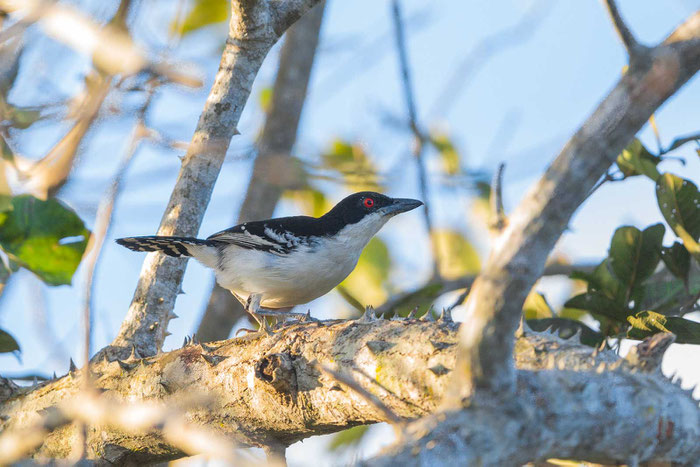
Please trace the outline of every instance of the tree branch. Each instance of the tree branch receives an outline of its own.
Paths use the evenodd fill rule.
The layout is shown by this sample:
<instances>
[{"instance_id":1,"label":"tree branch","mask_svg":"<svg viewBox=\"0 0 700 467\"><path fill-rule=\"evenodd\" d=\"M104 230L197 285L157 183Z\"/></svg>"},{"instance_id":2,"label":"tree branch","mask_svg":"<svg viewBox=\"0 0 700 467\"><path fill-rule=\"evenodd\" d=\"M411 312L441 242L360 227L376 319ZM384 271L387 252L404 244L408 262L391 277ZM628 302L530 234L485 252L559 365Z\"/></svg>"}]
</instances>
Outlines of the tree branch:
<instances>
[{"instance_id":1,"label":"tree branch","mask_svg":"<svg viewBox=\"0 0 700 467\"><path fill-rule=\"evenodd\" d=\"M630 64L637 61L648 54L649 49L638 42L622 18L616 4L615 0L605 0L605 5L612 21L615 29L623 44L628 54L630 60Z\"/></svg>"},{"instance_id":2,"label":"tree branch","mask_svg":"<svg viewBox=\"0 0 700 467\"><path fill-rule=\"evenodd\" d=\"M184 348L142 360L133 355L128 360L115 362L100 361L91 366L95 388L114 401L169 405L202 394L212 401L205 410L189 410L187 420L215 428L219 433L231 436L242 445L285 446L310 436L338 431L353 426L386 420L386 415L353 391L344 391L334 378L322 374L315 362L373 376L377 380L357 379L356 383L399 417L407 419L423 416L435 410L450 383L447 377L454 367L458 337L456 325L445 316L436 322L416 319L376 320L372 314L358 320L295 324L279 330L272 336L255 335L209 344L188 343ZM81 395L80 370L74 370L64 377L29 388L10 387L0 410L0 427L5 435L35 425L44 411ZM551 334L528 332L518 339L518 367L524 369L569 368L582 371L593 369L602 363L612 365L619 358L607 350L593 357L591 347L582 347L577 339L562 340ZM164 441L158 433L134 434L115 427L93 427L88 430L88 452L110 462L152 462L180 457L182 452ZM75 427L67 425L48 434L37 456L64 457L68 451Z\"/></svg>"},{"instance_id":3,"label":"tree branch","mask_svg":"<svg viewBox=\"0 0 700 467\"><path fill-rule=\"evenodd\" d=\"M256 75L265 57L283 31L319 0L274 2L266 1L232 0L232 12L228 37L222 56L220 66L183 163L157 235L194 235L198 230L232 136L237 132L236 128ZM154 355L159 351L166 336L167 328L185 269L186 261L152 253L145 260L131 306L115 340L102 354L124 355L133 344L141 355ZM277 18L280 9L286 10L282 19Z\"/></svg>"},{"instance_id":4,"label":"tree branch","mask_svg":"<svg viewBox=\"0 0 700 467\"><path fill-rule=\"evenodd\" d=\"M274 85L270 107L257 147L258 151L248 189L238 217L238 223L272 217L275 208L285 188L296 181L274 175L280 173L279 167L287 162L294 146L318 42L321 24L326 2L322 1L289 29L285 36L281 50L278 70ZM197 336L204 341L226 339L237 321L246 314L243 307L229 291L214 284L206 310L197 330Z\"/></svg>"},{"instance_id":5,"label":"tree branch","mask_svg":"<svg viewBox=\"0 0 700 467\"><path fill-rule=\"evenodd\" d=\"M512 364L513 334L518 325L524 300L535 282L542 274L547 257L575 211L601 176L656 109L660 106L700 69L700 12L697 12L661 44L651 49L649 66L630 69L566 145L537 184L532 188L510 218L510 224L499 238L482 272L475 282L466 303L470 326L463 328L460 341L463 352L457 367L459 375L455 383L452 401L459 403L462 389L471 392L471 387L480 387L506 396L515 390L515 375Z\"/></svg>"}]
</instances>

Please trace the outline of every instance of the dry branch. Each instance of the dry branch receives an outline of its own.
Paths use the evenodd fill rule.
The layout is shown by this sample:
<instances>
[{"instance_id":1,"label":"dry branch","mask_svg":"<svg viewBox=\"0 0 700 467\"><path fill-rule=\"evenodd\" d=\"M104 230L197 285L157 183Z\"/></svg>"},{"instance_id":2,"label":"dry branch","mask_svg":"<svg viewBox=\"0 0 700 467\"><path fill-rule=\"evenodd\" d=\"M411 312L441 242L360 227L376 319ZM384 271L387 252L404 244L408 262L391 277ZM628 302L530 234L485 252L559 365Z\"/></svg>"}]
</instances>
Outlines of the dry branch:
<instances>
[{"instance_id":1,"label":"dry branch","mask_svg":"<svg viewBox=\"0 0 700 467\"><path fill-rule=\"evenodd\" d=\"M508 394L515 389L515 375L512 364L513 334L518 325L524 300L534 283L542 274L547 257L567 225L573 213L585 199L590 190L622 150L658 108L700 69L700 12L697 12L659 45L649 50L649 62L632 61L628 70L614 88L566 145L537 184L532 188L510 218L510 223L498 239L486 264L474 284L466 303L470 326L464 328L461 338L464 357L457 366L460 377L454 396L456 403L460 400L459 391L468 386L482 387L495 393Z\"/></svg>"},{"instance_id":2,"label":"dry branch","mask_svg":"<svg viewBox=\"0 0 700 467\"><path fill-rule=\"evenodd\" d=\"M194 235L198 230L232 137L237 132L236 128L256 75L267 53L285 30L305 12L316 4L318 0L257 1L233 0L229 33L215 80L187 152L158 231L158 235ZM167 328L185 269L186 261L157 254L149 254L145 260L130 308L117 337L103 355L124 355L133 344L142 355L154 355L159 351L166 336Z\"/></svg>"},{"instance_id":3,"label":"dry branch","mask_svg":"<svg viewBox=\"0 0 700 467\"><path fill-rule=\"evenodd\" d=\"M277 332L273 336L255 335L209 344L189 344L181 349L140 360L135 354L125 361L99 362L92 365L95 387L116 402L160 404L165 406L204 393L211 402L206 410L189 410L187 420L211 427L245 445L287 445L310 436L338 431L356 425L385 421L385 415L353 390L346 391L334 378L322 374L316 365L323 364L371 377L356 379L358 385L378 398L391 412L405 419L423 416L436 409L448 385L456 354L457 326L446 317L436 322L415 319L378 320L368 313L360 320L296 324ZM1 428L6 435L33 426L40 420L43 411L73 398L81 392L80 371L75 370L63 377L28 389L9 388L6 401L0 407ZM603 363L615 365L616 356L605 351L593 358L591 348L580 346L577 340L564 341L550 334L531 333L517 339L517 366L522 369L567 368L586 372ZM114 427L91 427L88 432L88 453L109 462L154 461L180 457L182 452L168 444L156 433L134 435ZM67 425L48 435L37 456L66 457L75 428Z\"/></svg>"}]
</instances>

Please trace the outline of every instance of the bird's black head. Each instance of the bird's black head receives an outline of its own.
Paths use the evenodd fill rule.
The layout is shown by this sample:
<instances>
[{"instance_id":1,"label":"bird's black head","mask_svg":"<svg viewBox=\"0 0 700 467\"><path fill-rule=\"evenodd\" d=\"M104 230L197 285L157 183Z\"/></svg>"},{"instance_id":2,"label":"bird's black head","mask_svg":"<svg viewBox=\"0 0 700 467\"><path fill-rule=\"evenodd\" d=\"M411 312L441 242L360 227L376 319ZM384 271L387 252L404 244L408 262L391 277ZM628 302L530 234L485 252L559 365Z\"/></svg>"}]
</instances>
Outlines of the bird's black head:
<instances>
[{"instance_id":1,"label":"bird's black head","mask_svg":"<svg viewBox=\"0 0 700 467\"><path fill-rule=\"evenodd\" d=\"M376 213L378 217L387 219L397 214L415 209L423 204L420 200L401 198L392 198L379 193L367 191L355 193L346 197L324 216L339 218L346 224L353 224L358 222L367 216Z\"/></svg>"}]
</instances>

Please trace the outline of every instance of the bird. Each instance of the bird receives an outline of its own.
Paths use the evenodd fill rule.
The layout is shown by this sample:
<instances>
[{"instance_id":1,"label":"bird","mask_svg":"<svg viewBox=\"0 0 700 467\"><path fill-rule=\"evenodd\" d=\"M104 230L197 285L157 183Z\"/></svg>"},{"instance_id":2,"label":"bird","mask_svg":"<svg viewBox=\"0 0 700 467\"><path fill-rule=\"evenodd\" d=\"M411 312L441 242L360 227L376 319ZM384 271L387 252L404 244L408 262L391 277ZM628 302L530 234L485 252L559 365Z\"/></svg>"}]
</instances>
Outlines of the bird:
<instances>
[{"instance_id":1,"label":"bird","mask_svg":"<svg viewBox=\"0 0 700 467\"><path fill-rule=\"evenodd\" d=\"M406 198L394 198L375 192L365 191L348 195L321 217L299 216L283 217L242 223L214 234L205 239L171 236L144 236L119 238L115 242L129 249L142 252L158 251L172 257L192 257L205 266L214 270L218 284L232 293L244 306L246 310L260 325L260 329L268 327L264 316L310 316L290 312L294 306L304 304L326 294L342 282L354 269L365 246L390 218L423 205L422 201Z\"/></svg>"}]
</instances>

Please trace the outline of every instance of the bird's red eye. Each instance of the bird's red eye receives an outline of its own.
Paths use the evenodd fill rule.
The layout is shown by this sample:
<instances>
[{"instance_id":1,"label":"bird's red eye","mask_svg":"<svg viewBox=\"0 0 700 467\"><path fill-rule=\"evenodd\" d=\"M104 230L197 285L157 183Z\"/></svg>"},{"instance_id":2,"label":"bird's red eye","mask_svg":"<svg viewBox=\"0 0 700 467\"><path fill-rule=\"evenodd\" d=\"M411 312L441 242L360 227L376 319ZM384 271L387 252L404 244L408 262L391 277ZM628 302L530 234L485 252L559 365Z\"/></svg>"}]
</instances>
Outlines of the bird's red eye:
<instances>
[{"instance_id":1,"label":"bird's red eye","mask_svg":"<svg viewBox=\"0 0 700 467\"><path fill-rule=\"evenodd\" d=\"M364 198L363 205L367 208L371 208L373 207L375 203L373 199L371 198L366 198L365 200Z\"/></svg>"}]
</instances>

